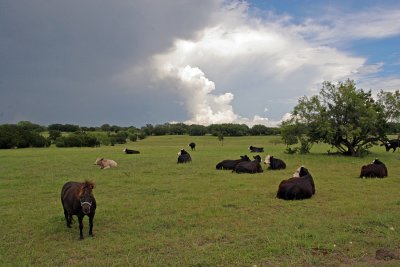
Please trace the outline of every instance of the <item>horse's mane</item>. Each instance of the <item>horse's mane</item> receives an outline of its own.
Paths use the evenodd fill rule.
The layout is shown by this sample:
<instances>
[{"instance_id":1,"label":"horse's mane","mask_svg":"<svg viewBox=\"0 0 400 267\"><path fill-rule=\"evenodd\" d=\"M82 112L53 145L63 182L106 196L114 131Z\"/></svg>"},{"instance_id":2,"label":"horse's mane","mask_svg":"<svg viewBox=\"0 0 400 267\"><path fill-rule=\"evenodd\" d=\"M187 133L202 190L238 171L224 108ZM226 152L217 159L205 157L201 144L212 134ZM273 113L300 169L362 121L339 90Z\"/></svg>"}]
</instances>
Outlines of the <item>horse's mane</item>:
<instances>
[{"instance_id":1,"label":"horse's mane","mask_svg":"<svg viewBox=\"0 0 400 267\"><path fill-rule=\"evenodd\" d=\"M91 194L93 188L94 190L95 186L95 183L91 181L86 180L86 181L80 184L79 187L78 191L77 192L78 197L79 197L85 192L86 192L90 194Z\"/></svg>"}]
</instances>

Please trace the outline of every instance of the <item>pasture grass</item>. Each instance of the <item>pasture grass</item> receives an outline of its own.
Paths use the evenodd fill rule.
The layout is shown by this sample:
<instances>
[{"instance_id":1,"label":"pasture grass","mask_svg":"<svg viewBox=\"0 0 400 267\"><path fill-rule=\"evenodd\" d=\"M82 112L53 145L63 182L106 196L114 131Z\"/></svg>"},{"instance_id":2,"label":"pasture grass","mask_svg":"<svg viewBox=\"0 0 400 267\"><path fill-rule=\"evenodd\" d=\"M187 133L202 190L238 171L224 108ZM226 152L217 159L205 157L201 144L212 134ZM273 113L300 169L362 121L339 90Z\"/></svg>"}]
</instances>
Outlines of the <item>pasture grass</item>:
<instances>
[{"instance_id":1,"label":"pasture grass","mask_svg":"<svg viewBox=\"0 0 400 267\"><path fill-rule=\"evenodd\" d=\"M374 266L399 266L400 260L380 261L375 259L376 249L400 249L400 178L399 153L386 152L381 146L374 147L371 154L363 158L355 158L326 154L329 146L320 144L313 147L309 155L289 155L283 153L285 146L278 137L225 137L223 144L215 137L161 136L123 145L94 148L39 148L0 150L0 262L6 266ZM80 181L91 179L97 184L94 192L98 205L94 222L94 237L88 236L88 218L84 219L84 240L80 242L77 218L70 230L66 226L60 199L61 188L66 181ZM268 153L285 160L288 169L277 171L267 171L264 164L264 174L240 174L215 170L215 164L224 159L235 159L244 154L250 155L248 145L264 146L266 153L258 153L264 158ZM280 180L289 178L300 165L306 166L314 177L317 193L312 199L301 201L285 201L274 198ZM388 166L389 177L384 179L358 179L361 166L372 161L376 156ZM97 157L114 159L119 164L117 168L101 170L93 164ZM189 164L176 164L178 149L186 147L194 161ZM140 155L126 155L121 151L125 147L140 150ZM197 143L196 151L191 152L187 145L192 141Z\"/></svg>"}]
</instances>

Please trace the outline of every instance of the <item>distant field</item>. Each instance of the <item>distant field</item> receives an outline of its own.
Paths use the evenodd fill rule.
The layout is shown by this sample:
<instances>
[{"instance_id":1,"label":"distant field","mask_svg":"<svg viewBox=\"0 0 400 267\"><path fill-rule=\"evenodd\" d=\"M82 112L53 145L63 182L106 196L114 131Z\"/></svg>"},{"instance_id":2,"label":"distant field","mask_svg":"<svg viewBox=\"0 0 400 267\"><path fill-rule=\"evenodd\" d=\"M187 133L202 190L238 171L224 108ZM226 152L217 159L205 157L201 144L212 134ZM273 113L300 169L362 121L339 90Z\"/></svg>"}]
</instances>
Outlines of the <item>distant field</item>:
<instances>
[{"instance_id":1,"label":"distant field","mask_svg":"<svg viewBox=\"0 0 400 267\"><path fill-rule=\"evenodd\" d=\"M161 136L123 145L94 148L55 148L0 150L0 261L3 266L236 266L400 266L400 260L382 261L375 259L376 249L400 250L400 152L392 153L379 146L373 148L371 154L361 159L326 154L329 146L316 144L308 155L289 155L283 153L285 146L278 137L225 137L223 144L215 137ZM66 227L60 199L61 186L68 181L81 181L91 178L96 184L94 192L98 205L94 222L94 238L88 236L88 218L84 219L84 240L80 242L77 218L71 229ZM265 165L263 174L236 174L229 171L217 171L214 166L223 159L234 159L248 153L248 145L263 146L266 152L260 154L264 158L268 153L285 160L288 169L280 171L267 171ZM280 180L289 178L300 165L306 166L314 177L317 194L311 199L303 201L285 201L274 198ZM361 165L371 162L376 156L388 166L389 177L385 179L358 179ZM190 152L193 160L190 164L176 165L177 151L192 141L197 143L196 151ZM97 157L111 158L118 162L118 169L99 170L93 163ZM142 151L140 155L125 155L121 150L126 147Z\"/></svg>"}]
</instances>

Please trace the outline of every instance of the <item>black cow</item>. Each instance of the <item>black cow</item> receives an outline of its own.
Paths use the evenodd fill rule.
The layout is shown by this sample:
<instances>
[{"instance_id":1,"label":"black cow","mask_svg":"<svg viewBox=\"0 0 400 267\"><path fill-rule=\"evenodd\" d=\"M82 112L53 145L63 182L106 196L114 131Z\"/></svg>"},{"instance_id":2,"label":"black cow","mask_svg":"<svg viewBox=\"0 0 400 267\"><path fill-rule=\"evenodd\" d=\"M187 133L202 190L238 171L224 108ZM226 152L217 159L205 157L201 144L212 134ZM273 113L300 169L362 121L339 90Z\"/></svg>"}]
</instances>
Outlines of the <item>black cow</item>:
<instances>
[{"instance_id":1,"label":"black cow","mask_svg":"<svg viewBox=\"0 0 400 267\"><path fill-rule=\"evenodd\" d=\"M177 163L187 163L192 161L191 157L189 153L183 149L178 153L178 158Z\"/></svg>"},{"instance_id":2,"label":"black cow","mask_svg":"<svg viewBox=\"0 0 400 267\"><path fill-rule=\"evenodd\" d=\"M396 150L396 148L400 147L400 139L395 139L387 141L382 144L381 145L381 146L385 146L387 152L391 149L393 149L393 152L397 151Z\"/></svg>"},{"instance_id":3,"label":"black cow","mask_svg":"<svg viewBox=\"0 0 400 267\"><path fill-rule=\"evenodd\" d=\"M127 154L139 154L140 152L136 150L133 150L125 148L123 151Z\"/></svg>"},{"instance_id":4,"label":"black cow","mask_svg":"<svg viewBox=\"0 0 400 267\"><path fill-rule=\"evenodd\" d=\"M216 169L223 170L223 169L227 170L231 170L234 169L237 164L244 161L250 161L250 158L246 155L242 156L240 156L240 159L234 160L224 160L220 162L216 165Z\"/></svg>"},{"instance_id":5,"label":"black cow","mask_svg":"<svg viewBox=\"0 0 400 267\"><path fill-rule=\"evenodd\" d=\"M263 147L259 147L249 146L249 148L250 152L255 153L259 153L264 152L264 148Z\"/></svg>"},{"instance_id":6,"label":"black cow","mask_svg":"<svg viewBox=\"0 0 400 267\"><path fill-rule=\"evenodd\" d=\"M297 169L292 178L285 180L281 181L279 185L276 197L281 199L288 200L292 200L307 199L312 197L315 193L315 185L312 177L309 171L305 167L301 166L301 167Z\"/></svg>"},{"instance_id":7,"label":"black cow","mask_svg":"<svg viewBox=\"0 0 400 267\"><path fill-rule=\"evenodd\" d=\"M274 157L270 155L266 156L264 163L265 164L269 165L268 169L274 170L285 169L286 167L286 165L284 161L280 159Z\"/></svg>"},{"instance_id":8,"label":"black cow","mask_svg":"<svg viewBox=\"0 0 400 267\"><path fill-rule=\"evenodd\" d=\"M257 155L253 157L255 159L252 161L243 161L237 164L232 171L232 172L241 173L259 173L263 172L263 170L260 163L261 163L261 157L258 155Z\"/></svg>"},{"instance_id":9,"label":"black cow","mask_svg":"<svg viewBox=\"0 0 400 267\"><path fill-rule=\"evenodd\" d=\"M367 178L372 178L376 177L379 178L383 178L388 176L388 172L386 167L384 163L377 159L376 159L371 163L373 164L370 164L362 166L360 174L360 178L366 177Z\"/></svg>"},{"instance_id":10,"label":"black cow","mask_svg":"<svg viewBox=\"0 0 400 267\"><path fill-rule=\"evenodd\" d=\"M189 146L193 152L194 149L195 151L196 144L193 142L192 141L189 145Z\"/></svg>"}]
</instances>

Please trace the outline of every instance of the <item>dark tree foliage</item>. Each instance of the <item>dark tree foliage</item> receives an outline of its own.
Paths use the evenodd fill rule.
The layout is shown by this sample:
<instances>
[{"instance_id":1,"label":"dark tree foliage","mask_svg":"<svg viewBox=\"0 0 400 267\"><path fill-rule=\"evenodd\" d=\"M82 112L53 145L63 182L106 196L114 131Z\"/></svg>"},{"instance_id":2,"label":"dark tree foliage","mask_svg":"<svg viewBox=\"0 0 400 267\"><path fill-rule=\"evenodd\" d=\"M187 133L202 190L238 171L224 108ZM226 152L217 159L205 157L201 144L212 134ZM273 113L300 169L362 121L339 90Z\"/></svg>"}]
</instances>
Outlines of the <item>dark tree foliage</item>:
<instances>
[{"instance_id":1,"label":"dark tree foliage","mask_svg":"<svg viewBox=\"0 0 400 267\"><path fill-rule=\"evenodd\" d=\"M387 134L400 134L400 123L390 122L389 121L388 126Z\"/></svg>"},{"instance_id":2,"label":"dark tree foliage","mask_svg":"<svg viewBox=\"0 0 400 267\"><path fill-rule=\"evenodd\" d=\"M67 136L63 136L59 137L55 140L55 143L57 147L93 147L98 146L100 145L100 141L94 136L90 134L88 134L84 132L74 132L76 133L72 133Z\"/></svg>"},{"instance_id":3,"label":"dark tree foliage","mask_svg":"<svg viewBox=\"0 0 400 267\"><path fill-rule=\"evenodd\" d=\"M115 134L111 134L109 137L112 145L115 144L125 144L127 139L129 135L129 133L125 131L120 131Z\"/></svg>"},{"instance_id":4,"label":"dark tree foliage","mask_svg":"<svg viewBox=\"0 0 400 267\"><path fill-rule=\"evenodd\" d=\"M19 125L9 124L0 125L0 149L18 148L37 147L42 147L49 146L49 141L39 133L34 130L27 130L26 128Z\"/></svg>"},{"instance_id":5,"label":"dark tree foliage","mask_svg":"<svg viewBox=\"0 0 400 267\"><path fill-rule=\"evenodd\" d=\"M209 126L208 127L209 131L212 135L217 136L220 134L224 136L243 136L248 135L249 131L249 127L247 125L243 124L213 124Z\"/></svg>"},{"instance_id":6,"label":"dark tree foliage","mask_svg":"<svg viewBox=\"0 0 400 267\"><path fill-rule=\"evenodd\" d=\"M152 124L146 124L146 126L141 127L141 131L146 135L144 136L149 136L153 135L153 132L154 128Z\"/></svg>"},{"instance_id":7,"label":"dark tree foliage","mask_svg":"<svg viewBox=\"0 0 400 267\"><path fill-rule=\"evenodd\" d=\"M61 131L57 130L49 130L49 138L51 141L55 141L57 138L61 137L62 134Z\"/></svg>"},{"instance_id":8,"label":"dark tree foliage","mask_svg":"<svg viewBox=\"0 0 400 267\"><path fill-rule=\"evenodd\" d=\"M175 135L181 135L188 134L189 130L189 126L183 123L174 123L172 124L168 124L169 126L168 130L168 134Z\"/></svg>"},{"instance_id":9,"label":"dark tree foliage","mask_svg":"<svg viewBox=\"0 0 400 267\"><path fill-rule=\"evenodd\" d=\"M49 131L52 130L57 130L63 132L75 132L80 130L80 127L78 125L66 124L52 124L47 127Z\"/></svg>"},{"instance_id":10,"label":"dark tree foliage","mask_svg":"<svg viewBox=\"0 0 400 267\"><path fill-rule=\"evenodd\" d=\"M275 127L268 127L264 125L262 125L258 124L260 125L255 125L249 129L249 135L255 136L264 135L276 135L280 134L280 129Z\"/></svg>"},{"instance_id":11,"label":"dark tree foliage","mask_svg":"<svg viewBox=\"0 0 400 267\"><path fill-rule=\"evenodd\" d=\"M46 127L36 124L32 123L28 121L21 121L19 122L18 122L17 126L24 130L29 131L41 132L46 131Z\"/></svg>"},{"instance_id":12,"label":"dark tree foliage","mask_svg":"<svg viewBox=\"0 0 400 267\"><path fill-rule=\"evenodd\" d=\"M163 125L156 125L153 129L152 133L157 136L164 135L168 134L169 126L165 124L161 124Z\"/></svg>"},{"instance_id":13,"label":"dark tree foliage","mask_svg":"<svg viewBox=\"0 0 400 267\"><path fill-rule=\"evenodd\" d=\"M191 136L205 136L203 135L207 134L207 127L202 125L197 125L193 124L189 126L188 133Z\"/></svg>"},{"instance_id":14,"label":"dark tree foliage","mask_svg":"<svg viewBox=\"0 0 400 267\"><path fill-rule=\"evenodd\" d=\"M111 126L108 124L104 124L100 126L100 129L105 132L107 132L111 131Z\"/></svg>"}]
</instances>

